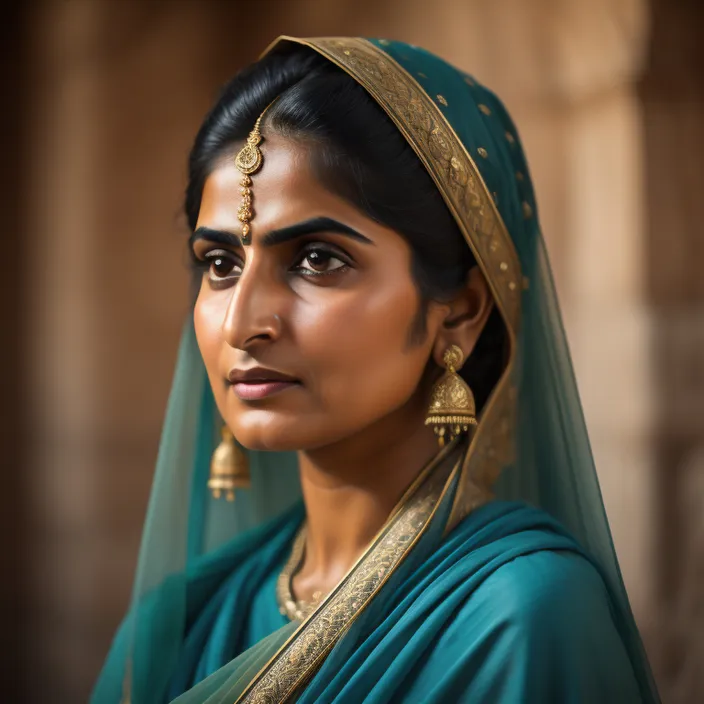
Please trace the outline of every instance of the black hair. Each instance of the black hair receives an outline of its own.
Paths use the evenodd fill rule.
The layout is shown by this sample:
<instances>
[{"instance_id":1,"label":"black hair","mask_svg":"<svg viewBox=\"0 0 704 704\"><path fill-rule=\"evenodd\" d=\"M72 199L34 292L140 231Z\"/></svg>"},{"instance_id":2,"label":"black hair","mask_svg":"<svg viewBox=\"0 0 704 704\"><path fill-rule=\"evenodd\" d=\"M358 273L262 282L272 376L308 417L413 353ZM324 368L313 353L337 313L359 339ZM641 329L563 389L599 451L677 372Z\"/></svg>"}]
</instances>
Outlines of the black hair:
<instances>
[{"instance_id":1,"label":"black hair","mask_svg":"<svg viewBox=\"0 0 704 704\"><path fill-rule=\"evenodd\" d=\"M425 335L425 314L429 300L446 300L462 287L476 261L430 175L395 125L362 86L331 62L305 46L290 51L270 54L240 72L226 85L199 130L189 158L189 175L184 208L191 231L195 228L205 181L223 156L246 137L265 108L275 100L263 118L262 129L311 144L311 167L317 179L330 191L348 200L372 219L396 231L408 241L412 251L412 275L420 294L421 308L410 334L416 339ZM474 391L478 410L483 406L504 368L506 335L502 319L495 307L461 375Z\"/></svg>"}]
</instances>

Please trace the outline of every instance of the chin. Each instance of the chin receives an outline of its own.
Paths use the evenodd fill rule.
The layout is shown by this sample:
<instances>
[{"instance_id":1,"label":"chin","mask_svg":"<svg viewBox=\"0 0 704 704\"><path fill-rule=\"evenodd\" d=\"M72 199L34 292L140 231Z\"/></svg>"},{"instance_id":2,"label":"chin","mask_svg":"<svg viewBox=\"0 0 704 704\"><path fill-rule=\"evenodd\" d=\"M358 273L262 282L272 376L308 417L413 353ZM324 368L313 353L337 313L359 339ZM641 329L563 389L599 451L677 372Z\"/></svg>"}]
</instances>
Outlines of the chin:
<instances>
[{"instance_id":1,"label":"chin","mask_svg":"<svg viewBox=\"0 0 704 704\"><path fill-rule=\"evenodd\" d=\"M321 439L313 437L311 430L300 416L294 419L288 418L284 419L276 418L276 414L269 412L255 414L265 417L255 418L246 418L253 413L247 412L233 419L228 424L238 442L248 450L276 452L297 451L305 449L310 446L311 441L315 444Z\"/></svg>"},{"instance_id":2,"label":"chin","mask_svg":"<svg viewBox=\"0 0 704 704\"><path fill-rule=\"evenodd\" d=\"M240 412L236 416L232 414L227 420L229 426L238 442L248 450L278 452L311 450L332 444L354 433L354 429L335 427L331 424L329 414L306 414L300 413L292 414L261 410Z\"/></svg>"}]
</instances>

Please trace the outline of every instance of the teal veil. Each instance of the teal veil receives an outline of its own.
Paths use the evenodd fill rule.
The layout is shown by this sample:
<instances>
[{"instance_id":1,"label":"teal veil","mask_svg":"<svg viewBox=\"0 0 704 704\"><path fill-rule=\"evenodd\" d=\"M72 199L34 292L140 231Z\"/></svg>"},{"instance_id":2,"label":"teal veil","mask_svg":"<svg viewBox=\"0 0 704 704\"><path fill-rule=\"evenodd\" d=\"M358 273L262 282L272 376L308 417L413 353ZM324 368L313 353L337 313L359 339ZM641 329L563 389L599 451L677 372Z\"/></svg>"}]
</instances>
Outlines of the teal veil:
<instances>
[{"instance_id":1,"label":"teal veil","mask_svg":"<svg viewBox=\"0 0 704 704\"><path fill-rule=\"evenodd\" d=\"M475 435L458 468L450 476L431 527L413 551L433 550L492 493L500 500L524 502L541 509L558 521L599 568L618 616L620 632L639 683L641 701L657 701L657 694L624 588L605 513L539 220L531 179L517 131L501 101L475 79L420 48L384 40L330 38L305 40L281 37L267 51L283 51L302 43L329 59L365 87L407 139L435 181L485 275L509 333L511 348L507 369L482 412ZM120 629L92 698L96 704L114 702L110 693L119 688L132 704L146 703L176 665L190 609L198 608L198 590L219 579L254 551L263 553L292 539L291 518L302 511L295 455L250 452L252 489L238 492L234 504L212 499L207 489L210 457L217 443L219 421L190 320L184 328L159 451L129 613ZM213 674L200 686L178 698L178 702L235 702L256 674L292 636L297 626L291 623Z\"/></svg>"}]
</instances>

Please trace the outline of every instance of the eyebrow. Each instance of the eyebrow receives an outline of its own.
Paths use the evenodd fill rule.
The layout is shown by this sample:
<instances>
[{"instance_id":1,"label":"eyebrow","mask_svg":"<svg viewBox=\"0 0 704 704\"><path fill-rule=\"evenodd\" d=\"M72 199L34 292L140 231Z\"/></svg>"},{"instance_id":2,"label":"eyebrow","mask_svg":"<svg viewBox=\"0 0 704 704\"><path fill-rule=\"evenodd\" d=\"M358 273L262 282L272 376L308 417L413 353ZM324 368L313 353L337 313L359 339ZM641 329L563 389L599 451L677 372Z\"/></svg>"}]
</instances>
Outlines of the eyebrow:
<instances>
[{"instance_id":1,"label":"eyebrow","mask_svg":"<svg viewBox=\"0 0 704 704\"><path fill-rule=\"evenodd\" d=\"M206 227L198 227L191 235L189 239L189 243L192 247L197 240L203 239L233 247L237 247L241 245L241 241L239 236L233 233L227 231L214 229Z\"/></svg>"},{"instance_id":2,"label":"eyebrow","mask_svg":"<svg viewBox=\"0 0 704 704\"><path fill-rule=\"evenodd\" d=\"M371 240L349 226L328 217L317 217L283 228L270 231L261 238L261 244L266 247L273 246L307 235L326 232L340 234L367 244L374 244Z\"/></svg>"},{"instance_id":3,"label":"eyebrow","mask_svg":"<svg viewBox=\"0 0 704 704\"><path fill-rule=\"evenodd\" d=\"M339 234L346 236L366 244L373 244L372 240L368 238L349 226L329 217L317 217L282 228L270 231L259 240L264 247L272 247L306 235L327 232ZM204 239L236 248L242 244L239 235L228 231L213 229L206 227L198 227L190 237L191 247L198 239Z\"/></svg>"}]
</instances>

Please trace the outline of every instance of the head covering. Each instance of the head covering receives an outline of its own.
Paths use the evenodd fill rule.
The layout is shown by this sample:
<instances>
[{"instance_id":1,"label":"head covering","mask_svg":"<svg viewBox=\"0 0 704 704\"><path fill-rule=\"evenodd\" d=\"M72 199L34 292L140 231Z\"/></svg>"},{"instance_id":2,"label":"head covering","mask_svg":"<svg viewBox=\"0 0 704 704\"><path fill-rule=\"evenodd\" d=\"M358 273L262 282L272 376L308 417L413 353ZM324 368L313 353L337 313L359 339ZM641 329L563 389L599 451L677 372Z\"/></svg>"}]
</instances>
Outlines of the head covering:
<instances>
[{"instance_id":1,"label":"head covering","mask_svg":"<svg viewBox=\"0 0 704 704\"><path fill-rule=\"evenodd\" d=\"M285 51L298 44L308 46L341 68L368 91L402 133L435 182L485 276L509 336L508 366L482 411L477 428L458 474L453 474L452 499L442 517L445 536L487 498L491 489L501 499L522 501L542 509L561 523L598 565L625 622L623 635L645 691L657 698L625 592L604 509L538 217L534 191L518 133L501 101L477 80L422 49L393 41L352 38L299 39L282 36L264 52ZM252 489L238 493L234 505L211 499L206 488L210 458L217 441L217 414L190 320L185 325L160 448L135 581L131 614L123 626L126 649L112 654L105 671L125 680L133 702L141 702L139 683L174 667L186 620L186 582L190 565L218 554L224 544L247 531L251 544L265 545L278 531L272 520L294 507L300 495L294 454L251 452ZM262 642L257 648L273 655L279 642Z\"/></svg>"}]
</instances>

